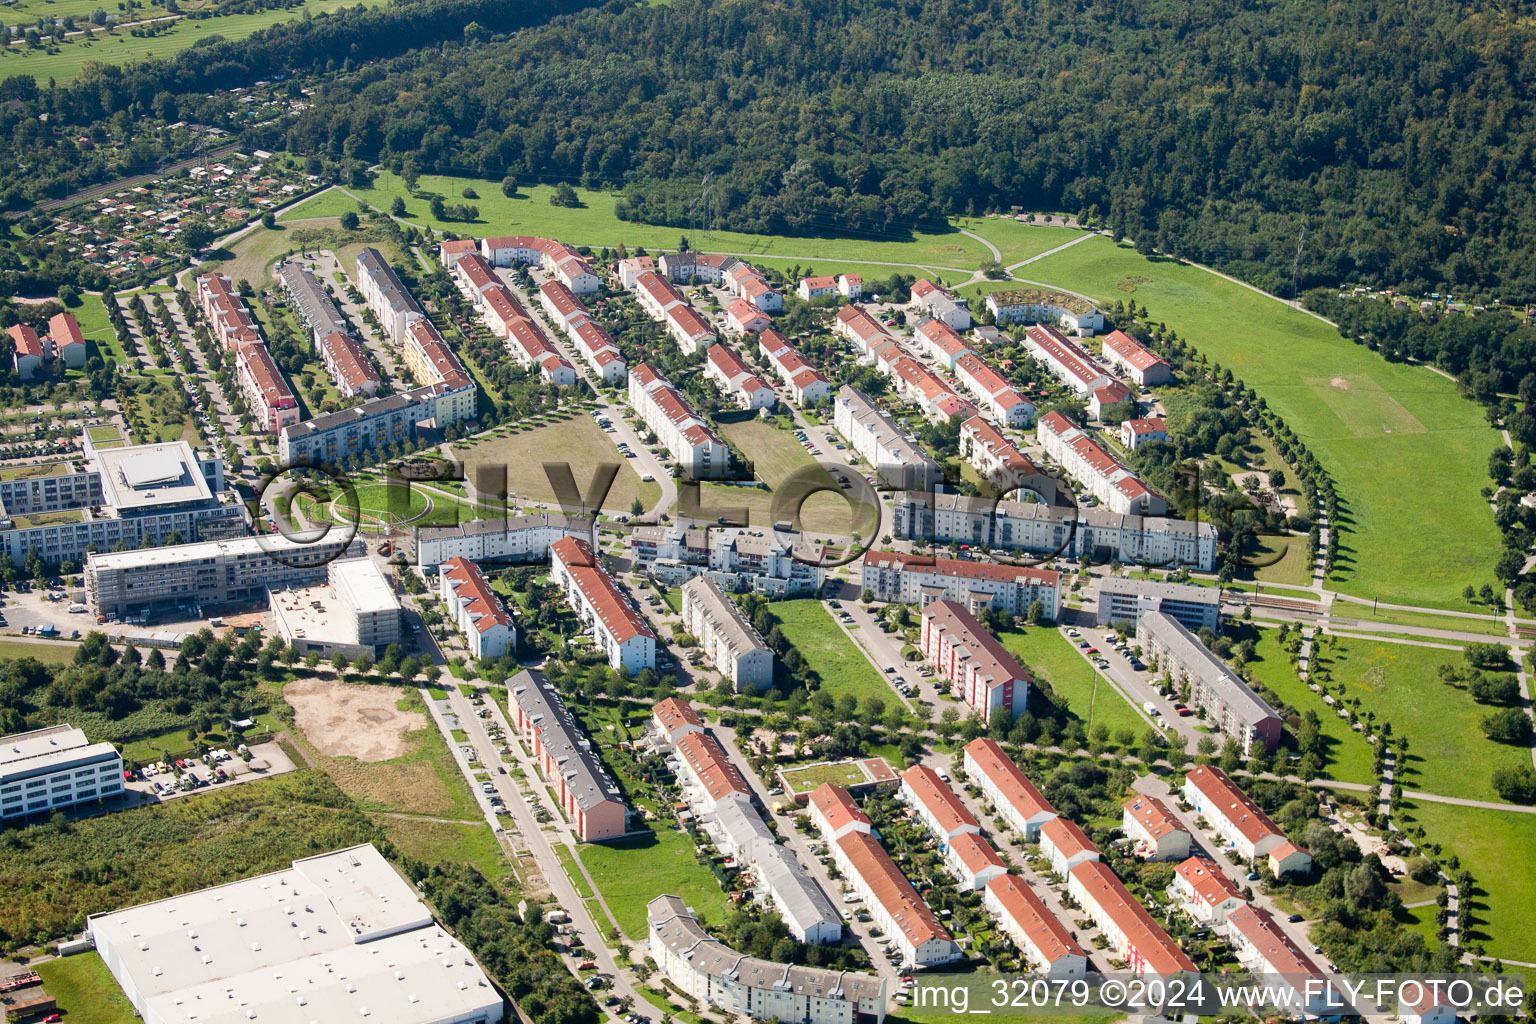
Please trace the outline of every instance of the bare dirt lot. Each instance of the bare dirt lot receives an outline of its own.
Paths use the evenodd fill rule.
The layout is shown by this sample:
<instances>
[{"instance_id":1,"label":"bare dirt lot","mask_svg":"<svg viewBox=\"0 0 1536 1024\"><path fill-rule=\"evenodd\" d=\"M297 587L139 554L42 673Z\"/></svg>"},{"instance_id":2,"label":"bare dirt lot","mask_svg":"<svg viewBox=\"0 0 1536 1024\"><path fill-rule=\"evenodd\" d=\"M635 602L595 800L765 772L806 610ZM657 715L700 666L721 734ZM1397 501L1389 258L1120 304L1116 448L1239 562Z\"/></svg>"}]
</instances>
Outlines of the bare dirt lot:
<instances>
[{"instance_id":1,"label":"bare dirt lot","mask_svg":"<svg viewBox=\"0 0 1536 1024\"><path fill-rule=\"evenodd\" d=\"M406 738L409 734L427 727L427 717L420 712L399 710L401 691L387 686L351 685L311 678L295 682L284 688L284 696L295 710L297 724L312 745L323 754L333 757L352 757L365 762L381 762L403 756L415 745Z\"/></svg>"}]
</instances>

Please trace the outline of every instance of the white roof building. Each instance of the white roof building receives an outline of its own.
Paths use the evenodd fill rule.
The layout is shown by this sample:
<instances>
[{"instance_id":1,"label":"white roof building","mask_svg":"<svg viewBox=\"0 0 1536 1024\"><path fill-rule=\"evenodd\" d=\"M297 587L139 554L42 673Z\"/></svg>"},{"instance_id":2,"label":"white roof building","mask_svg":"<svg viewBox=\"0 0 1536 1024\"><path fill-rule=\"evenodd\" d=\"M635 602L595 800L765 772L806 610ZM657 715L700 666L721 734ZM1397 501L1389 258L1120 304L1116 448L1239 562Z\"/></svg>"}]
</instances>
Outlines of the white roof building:
<instances>
[{"instance_id":1,"label":"white roof building","mask_svg":"<svg viewBox=\"0 0 1536 1024\"><path fill-rule=\"evenodd\" d=\"M87 924L97 949L145 1024L243 1024L247 1021L337 1021L362 1017L390 1024L465 1024L500 1020L504 1002L468 949L440 927L412 888L370 844L298 860L288 869L131 908L92 915Z\"/></svg>"},{"instance_id":2,"label":"white roof building","mask_svg":"<svg viewBox=\"0 0 1536 1024\"><path fill-rule=\"evenodd\" d=\"M62 808L116 796L122 793L122 758L111 743L90 743L83 730L67 724L61 724L0 738L0 818L49 813Z\"/></svg>"}]
</instances>

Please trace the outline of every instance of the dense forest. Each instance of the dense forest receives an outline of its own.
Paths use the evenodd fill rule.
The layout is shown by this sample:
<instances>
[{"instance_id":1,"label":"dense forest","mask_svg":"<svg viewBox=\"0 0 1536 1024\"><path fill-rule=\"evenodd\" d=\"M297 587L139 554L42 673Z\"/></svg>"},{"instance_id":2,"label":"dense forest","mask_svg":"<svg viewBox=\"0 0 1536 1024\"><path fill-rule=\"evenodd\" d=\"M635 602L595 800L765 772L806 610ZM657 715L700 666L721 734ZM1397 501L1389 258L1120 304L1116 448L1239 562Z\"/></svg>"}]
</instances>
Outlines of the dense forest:
<instances>
[{"instance_id":1,"label":"dense forest","mask_svg":"<svg viewBox=\"0 0 1536 1024\"><path fill-rule=\"evenodd\" d=\"M1168 252L1220 265L1281 294L1291 293L1299 247L1299 285L1362 281L1420 290L1470 289L1515 298L1536 296L1536 270L1524 256L1536 243L1531 26L1514 12L1481 5L1426 5L1384 0L1339 6L1293 0L1277 4L967 0L717 3L680 0L668 6L592 10L484 44L426 49L334 79L282 141L299 151L379 159L401 168L626 186L623 213L646 222L685 223L703 175L714 174L710 216L719 226L779 233L846 232L885 238L955 213L1010 208L1082 212Z\"/></svg>"}]
</instances>

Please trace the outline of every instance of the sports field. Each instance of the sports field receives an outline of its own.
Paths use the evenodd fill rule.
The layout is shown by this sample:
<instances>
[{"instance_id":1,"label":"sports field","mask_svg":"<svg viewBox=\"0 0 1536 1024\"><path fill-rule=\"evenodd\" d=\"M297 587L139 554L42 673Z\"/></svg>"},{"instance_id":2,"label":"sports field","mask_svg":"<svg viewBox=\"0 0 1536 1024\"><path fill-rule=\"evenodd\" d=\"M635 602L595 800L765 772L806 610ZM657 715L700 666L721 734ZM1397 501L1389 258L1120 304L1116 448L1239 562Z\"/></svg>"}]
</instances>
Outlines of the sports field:
<instances>
[{"instance_id":1,"label":"sports field","mask_svg":"<svg viewBox=\"0 0 1536 1024\"><path fill-rule=\"evenodd\" d=\"M1392 363L1338 336L1333 328L1274 299L1191 266L1144 258L1099 236L1029 265L1025 277L1086 294L1102 303L1133 299L1250 385L1312 447L1340 485L1345 517L1340 563L1328 585L1363 596L1472 611L1459 596L1464 585L1489 582L1501 540L1478 490L1486 484L1487 456L1500 440L1474 404L1458 396L1454 383L1423 367ZM1431 494L1434 500L1413 500L1413 496Z\"/></svg>"},{"instance_id":2,"label":"sports field","mask_svg":"<svg viewBox=\"0 0 1536 1024\"><path fill-rule=\"evenodd\" d=\"M554 189L545 185L526 188L517 199L503 196L498 182L434 175L420 177L416 190L429 198L418 198L408 193L400 177L388 172L379 174L372 189L353 190L362 198L387 211L396 195L405 198L407 221L466 235L525 234L556 238L572 245L605 246L626 245L668 250L678 247L681 230L622 221L614 214L617 193L577 189L580 207L564 208L548 203ZM698 234L695 246L701 251L738 253L749 256L770 255L813 261L890 262L920 266L974 267L991 256L983 244L958 232L939 234L917 233L908 238L859 239L819 237L796 238L718 231ZM438 221L430 216L430 194L441 195L449 205L470 203L480 210L479 220L471 223ZM479 198L462 198L462 189L472 188Z\"/></svg>"}]
</instances>

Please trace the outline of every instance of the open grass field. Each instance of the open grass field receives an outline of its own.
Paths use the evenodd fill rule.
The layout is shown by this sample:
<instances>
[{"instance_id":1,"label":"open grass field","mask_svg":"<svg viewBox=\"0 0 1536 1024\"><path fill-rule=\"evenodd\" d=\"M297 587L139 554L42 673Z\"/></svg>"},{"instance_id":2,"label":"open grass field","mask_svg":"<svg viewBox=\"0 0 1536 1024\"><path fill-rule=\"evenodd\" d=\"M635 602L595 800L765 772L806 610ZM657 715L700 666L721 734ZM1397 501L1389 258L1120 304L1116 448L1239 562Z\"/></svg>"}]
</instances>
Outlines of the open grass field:
<instances>
[{"instance_id":1,"label":"open grass field","mask_svg":"<svg viewBox=\"0 0 1536 1024\"><path fill-rule=\"evenodd\" d=\"M1350 618L1371 623L1441 629L1503 637L1507 636L1507 629L1503 619L1475 618L1460 616L1441 616L1430 613L1378 607L1373 610L1370 604L1359 604L1349 601L1335 601L1331 614L1336 618Z\"/></svg>"},{"instance_id":2,"label":"open grass field","mask_svg":"<svg viewBox=\"0 0 1536 1024\"><path fill-rule=\"evenodd\" d=\"M75 644L68 642L32 642L22 639L0 640L0 660L12 660L28 657L35 659L46 664L66 664L72 661L75 651Z\"/></svg>"},{"instance_id":3,"label":"open grass field","mask_svg":"<svg viewBox=\"0 0 1536 1024\"><path fill-rule=\"evenodd\" d=\"M280 222L322 218L338 218L348 212L359 212L358 201L339 188L332 188L284 211L279 217Z\"/></svg>"},{"instance_id":4,"label":"open grass field","mask_svg":"<svg viewBox=\"0 0 1536 1024\"><path fill-rule=\"evenodd\" d=\"M725 918L727 899L711 871L696 861L692 839L685 833L670 828L650 835L606 843L583 844L579 849L579 856L611 909L621 930L632 940L643 939L647 932L645 905L658 894L672 894L682 897L702 919L718 924Z\"/></svg>"},{"instance_id":5,"label":"open grass field","mask_svg":"<svg viewBox=\"0 0 1536 1024\"><path fill-rule=\"evenodd\" d=\"M910 264L891 265L884 263L876 263L768 256L753 256L751 262L765 269L770 268L778 270L794 281L800 276L857 274L863 278L866 298L876 293L872 288L872 283L887 280L895 273L925 277L945 286L955 285L968 279L971 275L970 270L957 267L947 268Z\"/></svg>"},{"instance_id":6,"label":"open grass field","mask_svg":"<svg viewBox=\"0 0 1536 1024\"><path fill-rule=\"evenodd\" d=\"M557 498L542 465L546 461L568 461L577 487L584 495L599 462L618 462L621 467L603 507L627 513L636 497L649 509L661 495L659 484L642 482L628 460L619 456L608 435L583 415L565 421L518 431L499 431L453 449L452 456L463 464L467 478L475 480L482 466L505 467L509 494L528 501L551 502Z\"/></svg>"},{"instance_id":7,"label":"open grass field","mask_svg":"<svg viewBox=\"0 0 1536 1024\"><path fill-rule=\"evenodd\" d=\"M1024 277L1085 293L1101 303L1135 299L1204 353L1250 384L1317 454L1340 485L1345 522L1340 559L1330 585L1353 594L1472 611L1459 596L1463 586L1490 581L1500 538L1478 490L1486 483L1487 456L1499 440L1475 405L1459 396L1454 383L1423 367L1392 363L1344 339L1325 323L1247 288L1191 266L1144 259L1131 249L1099 236L1030 265ZM1429 504L1404 499L1421 491L1425 466L1435 467L1435 500Z\"/></svg>"},{"instance_id":8,"label":"open grass field","mask_svg":"<svg viewBox=\"0 0 1536 1024\"><path fill-rule=\"evenodd\" d=\"M132 1024L139 1019L133 1007L99 955L93 950L67 958L53 960L38 965L37 970L42 977L45 990L55 998L59 1012L72 1024Z\"/></svg>"},{"instance_id":9,"label":"open grass field","mask_svg":"<svg viewBox=\"0 0 1536 1024\"><path fill-rule=\"evenodd\" d=\"M870 698L882 699L888 708L895 705L899 699L892 688L849 637L845 634L820 601L813 599L774 602L770 609L778 617L783 634L800 652L806 663L821 678L820 689L836 698L848 695L856 697L861 703Z\"/></svg>"},{"instance_id":10,"label":"open grass field","mask_svg":"<svg viewBox=\"0 0 1536 1024\"><path fill-rule=\"evenodd\" d=\"M1050 225L1022 223L1009 217L963 217L956 221L957 226L981 236L996 245L1001 254L1001 263L1006 267L1037 256L1084 235L1082 230L1057 224Z\"/></svg>"},{"instance_id":11,"label":"open grass field","mask_svg":"<svg viewBox=\"0 0 1536 1024\"><path fill-rule=\"evenodd\" d=\"M1361 697L1363 709L1374 709L1379 720L1391 721L1395 735L1407 735L1411 745L1399 778L1404 789L1416 789L1441 795L1484 800L1498 800L1490 781L1494 769L1531 763L1528 748L1492 742L1483 735L1479 720L1495 707L1475 703L1468 693L1442 683L1436 674L1439 665L1462 661L1456 652L1426 647L1342 638L1334 649L1320 648L1321 662L1331 672L1334 684L1346 684L1346 699ZM1371 666L1381 666L1385 677L1381 690L1374 690L1364 679Z\"/></svg>"},{"instance_id":12,"label":"open grass field","mask_svg":"<svg viewBox=\"0 0 1536 1024\"><path fill-rule=\"evenodd\" d=\"M1479 890L1471 896L1472 927L1463 934L1463 942L1483 942L1492 956L1529 962L1536 961L1536 931L1530 927L1530 908L1536 905L1536 871L1531 870L1530 851L1536 840L1536 815L1423 802L1407 804L1403 816L1424 825L1431 839L1442 844L1446 852L1454 853L1472 874ZM1432 923L1434 908L1426 908Z\"/></svg>"},{"instance_id":13,"label":"open grass field","mask_svg":"<svg viewBox=\"0 0 1536 1024\"><path fill-rule=\"evenodd\" d=\"M379 175L371 189L352 191L375 206L388 211L395 196L402 196L406 203L406 221L467 235L526 234L555 238L573 245L603 246L628 245L667 250L676 249L681 233L677 228L622 222L615 214L616 193L577 189L581 207L565 208L549 205L553 187L535 186L511 199L503 195L497 182L447 176L425 175L418 180L418 191L429 198L418 198L408 193L401 178L388 172ZM909 238L861 239L830 237L795 238L719 231L697 237L696 246L700 251L738 253L748 256L770 255L809 261L891 262L921 266L975 267L990 256L984 245L958 232L913 235ZM450 204L469 202L479 208L481 220L471 223L437 221L430 216L430 194L440 194ZM473 189L480 198L467 200L460 197L465 186ZM680 210L695 196L679 196Z\"/></svg>"},{"instance_id":14,"label":"open grass field","mask_svg":"<svg viewBox=\"0 0 1536 1024\"><path fill-rule=\"evenodd\" d=\"M73 80L90 61L121 65L131 61L166 57L214 36L232 40L243 39L264 28L301 17L303 10L316 15L363 3L369 7L383 0L310 0L300 8L277 9L198 20L182 19L173 27L151 38L134 38L125 29L111 36L99 30L91 41L73 36L52 54L43 49L31 50L19 45L0 49L0 77L28 74L43 82L51 78L61 83ZM33 3L38 10L34 16L64 16L55 6ZM83 13L87 15L101 3L90 3Z\"/></svg>"},{"instance_id":15,"label":"open grass field","mask_svg":"<svg viewBox=\"0 0 1536 1024\"><path fill-rule=\"evenodd\" d=\"M107 361L128 362L125 354L108 317L107 311L99 295L81 294L81 304L69 311L76 319L87 342L88 353L97 355Z\"/></svg>"},{"instance_id":16,"label":"open grass field","mask_svg":"<svg viewBox=\"0 0 1536 1024\"><path fill-rule=\"evenodd\" d=\"M470 863L493 882L510 881L516 877L490 827L484 820L453 822L395 815L371 814L370 818L401 852L431 865L447 863Z\"/></svg>"},{"instance_id":17,"label":"open grass field","mask_svg":"<svg viewBox=\"0 0 1536 1024\"><path fill-rule=\"evenodd\" d=\"M865 537L873 536L879 525L879 507L867 504L854 508L830 476L821 471L817 462L790 432L760 420L721 425L721 434L753 461L757 476L777 490L791 475L808 474L827 488L810 496L799 509L802 524L807 531L845 535L856 532ZM702 485L701 504L747 508L751 525L768 525L785 516L776 516L773 511L773 493L725 485Z\"/></svg>"},{"instance_id":18,"label":"open grass field","mask_svg":"<svg viewBox=\"0 0 1536 1024\"><path fill-rule=\"evenodd\" d=\"M1311 583L1313 566L1307 555L1307 537L1284 535L1256 537L1256 547L1247 554L1248 564L1258 566L1238 573L1237 579L1305 586Z\"/></svg>"},{"instance_id":19,"label":"open grass field","mask_svg":"<svg viewBox=\"0 0 1536 1024\"><path fill-rule=\"evenodd\" d=\"M1032 627L1021 631L1007 631L998 635L1002 643L1036 678L1049 684L1052 690L1068 702L1069 709L1090 730L1101 722L1113 733L1129 728L1138 736L1148 727L1129 702L1082 657L1067 638L1054 628Z\"/></svg>"},{"instance_id":20,"label":"open grass field","mask_svg":"<svg viewBox=\"0 0 1536 1024\"><path fill-rule=\"evenodd\" d=\"M1318 713L1324 745L1324 776L1337 780L1370 784L1375 781L1371 749L1361 736L1324 704L1320 695L1315 693L1297 676L1278 640L1278 630L1271 628L1254 628L1257 638L1254 665L1255 678L1300 711L1311 709Z\"/></svg>"}]
</instances>

